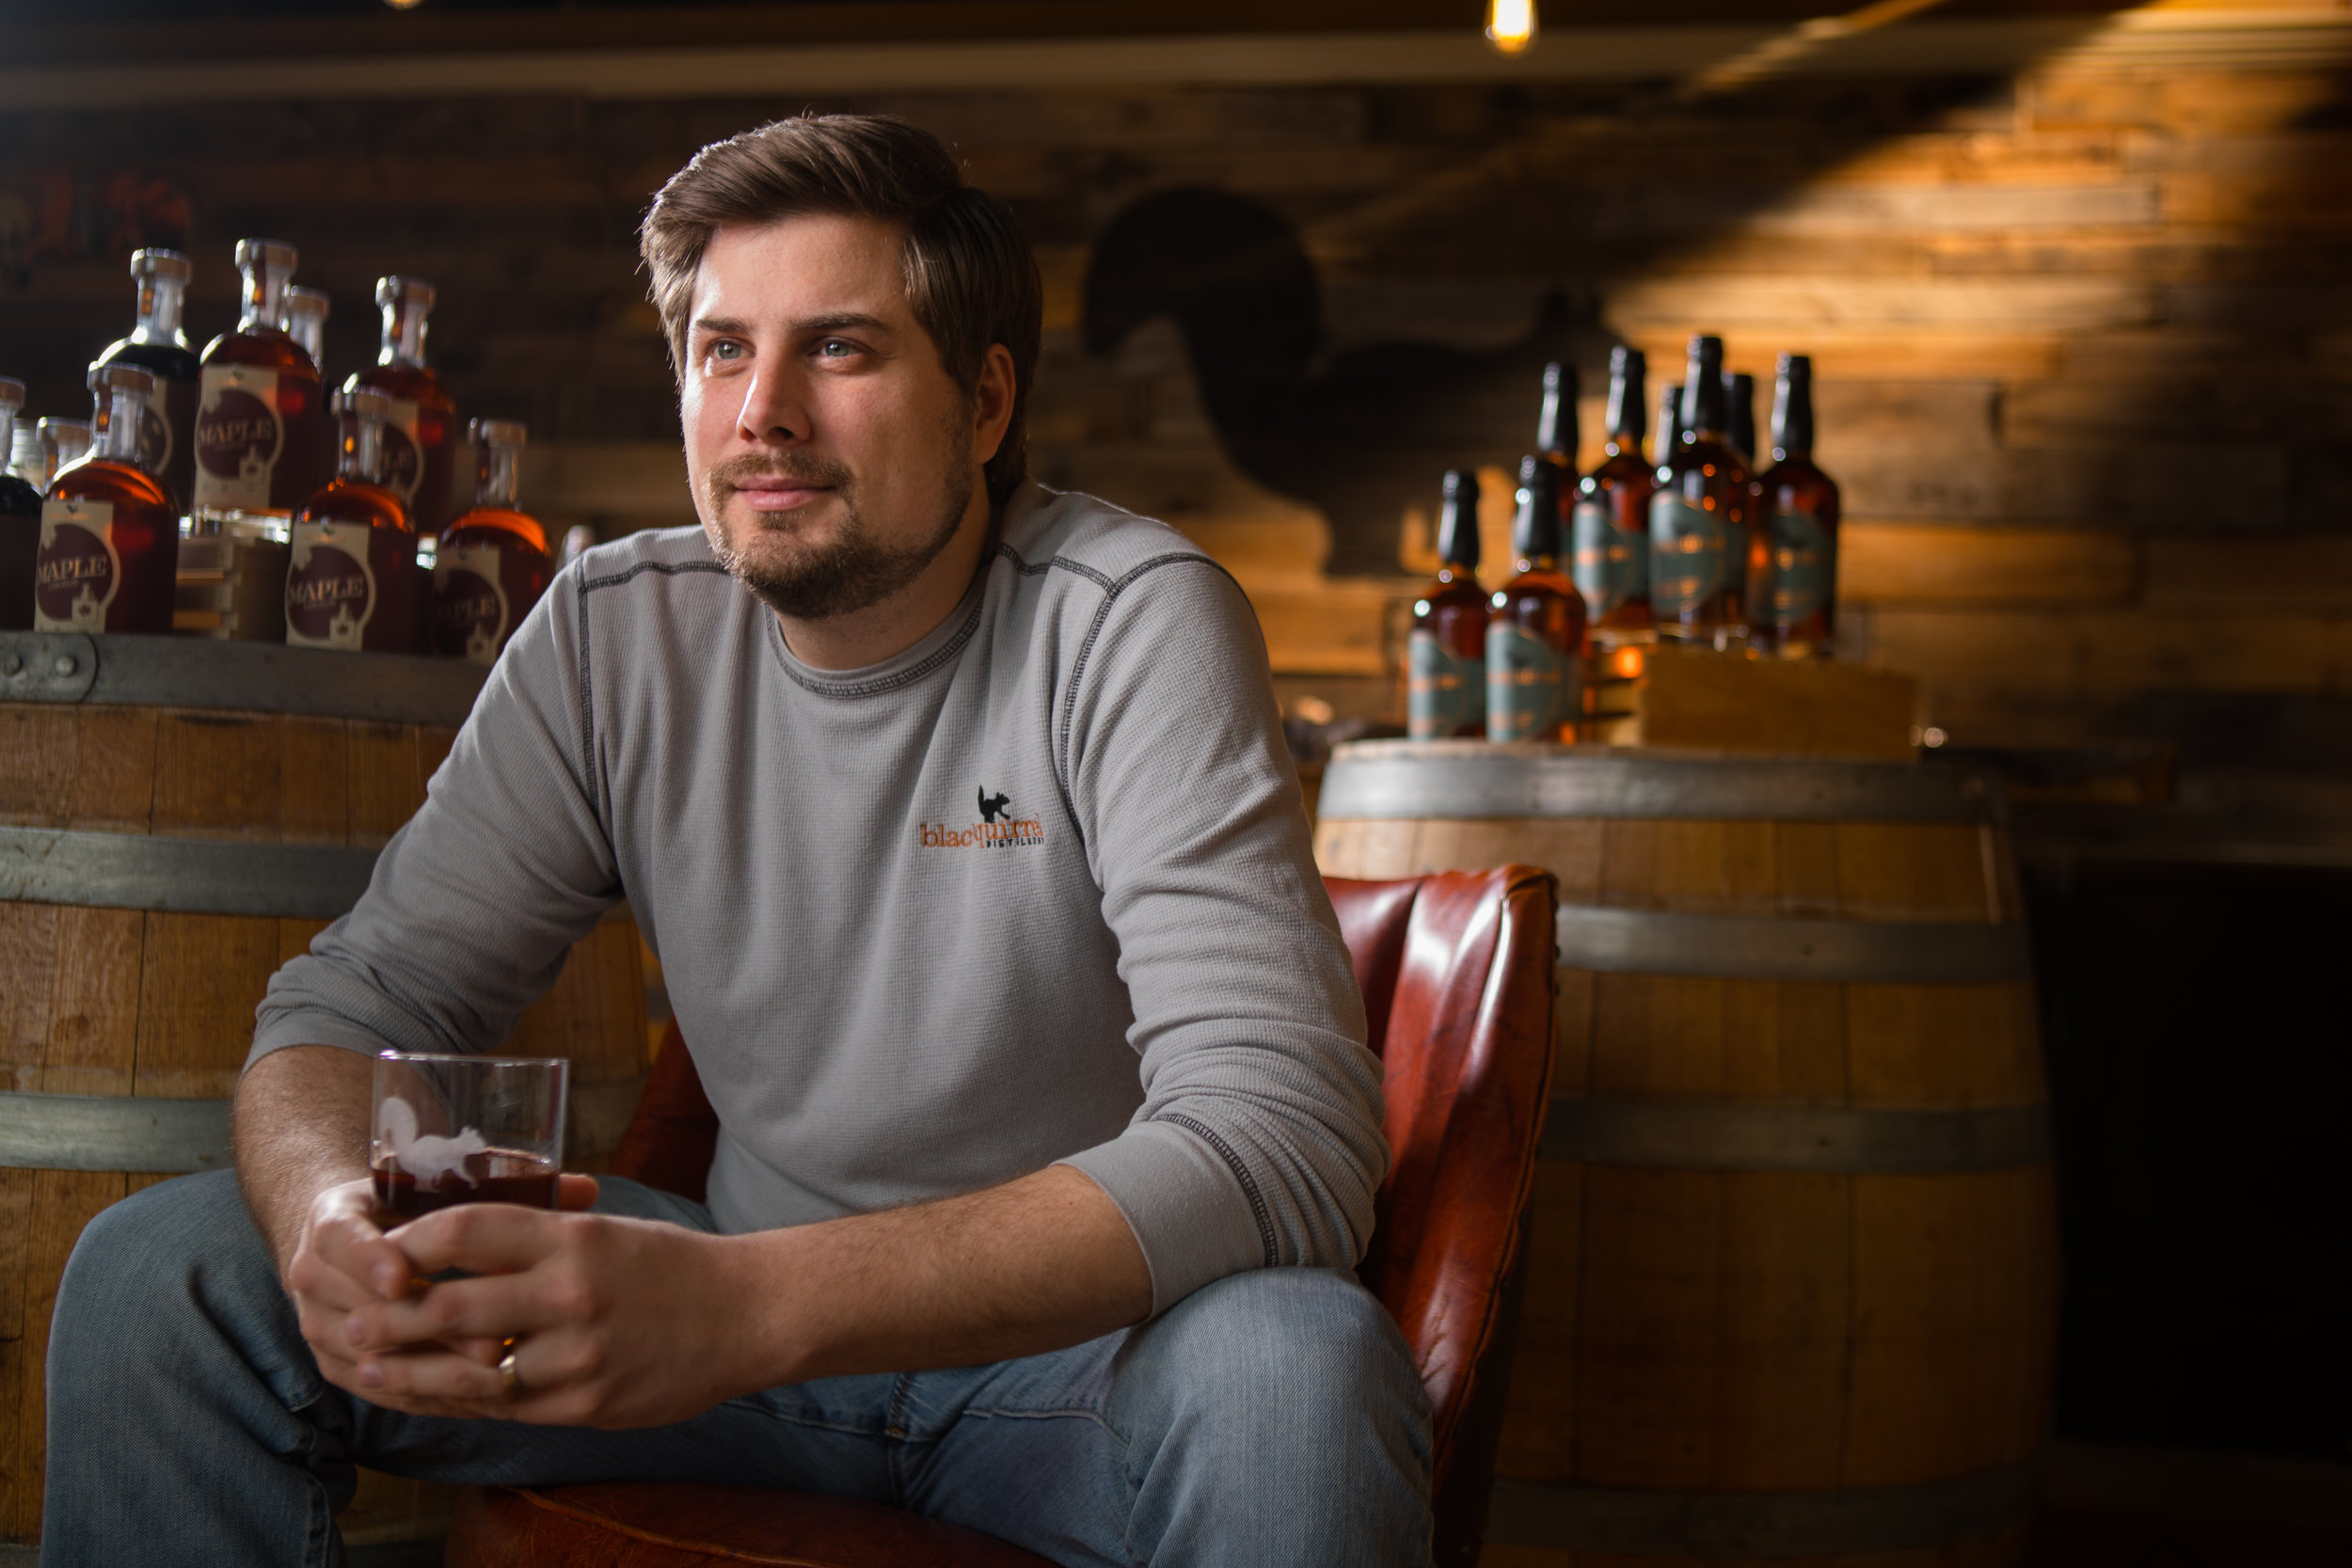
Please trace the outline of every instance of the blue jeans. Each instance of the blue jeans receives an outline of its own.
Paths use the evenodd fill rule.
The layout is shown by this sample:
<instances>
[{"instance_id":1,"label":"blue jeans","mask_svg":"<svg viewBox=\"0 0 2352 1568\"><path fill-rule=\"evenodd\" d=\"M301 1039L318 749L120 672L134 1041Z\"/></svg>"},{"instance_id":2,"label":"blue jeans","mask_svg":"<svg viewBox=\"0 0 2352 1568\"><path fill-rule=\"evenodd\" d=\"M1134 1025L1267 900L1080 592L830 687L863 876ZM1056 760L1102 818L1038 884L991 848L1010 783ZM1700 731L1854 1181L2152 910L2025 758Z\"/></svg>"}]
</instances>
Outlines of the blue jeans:
<instances>
[{"instance_id":1,"label":"blue jeans","mask_svg":"<svg viewBox=\"0 0 2352 1568\"><path fill-rule=\"evenodd\" d=\"M1350 1274L1299 1269L1259 1270L1209 1285L1152 1322L1056 1353L978 1368L831 1379L744 1396L672 1427L619 1432L408 1416L372 1406L323 1380L230 1174L208 1172L156 1185L104 1212L86 1229L62 1279L49 1350L44 1568L145 1562L322 1567L344 1558L333 1517L355 1490L355 1464L429 1481L539 1486L604 1480L690 1481L794 1487L895 1504L1000 1537L1065 1564L1426 1564L1429 1555L1429 1418L1421 1382L1393 1323ZM599 1210L712 1229L704 1207L623 1180L606 1179Z\"/></svg>"}]
</instances>

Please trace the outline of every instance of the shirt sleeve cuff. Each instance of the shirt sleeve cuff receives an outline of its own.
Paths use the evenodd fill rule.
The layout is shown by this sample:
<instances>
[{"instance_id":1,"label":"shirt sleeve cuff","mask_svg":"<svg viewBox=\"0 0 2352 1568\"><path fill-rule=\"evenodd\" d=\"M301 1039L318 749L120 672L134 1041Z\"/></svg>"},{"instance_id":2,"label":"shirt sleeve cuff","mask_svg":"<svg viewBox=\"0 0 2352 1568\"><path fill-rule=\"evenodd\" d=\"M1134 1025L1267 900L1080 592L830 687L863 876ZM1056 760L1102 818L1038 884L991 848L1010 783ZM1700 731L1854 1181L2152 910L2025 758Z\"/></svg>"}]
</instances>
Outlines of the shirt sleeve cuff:
<instances>
[{"instance_id":1,"label":"shirt sleeve cuff","mask_svg":"<svg viewBox=\"0 0 2352 1568\"><path fill-rule=\"evenodd\" d=\"M1154 1317L1214 1280L1271 1262L1270 1226L1262 1222L1244 1185L1245 1179L1207 1137L1165 1120L1135 1123L1117 1138L1057 1162L1077 1168L1095 1181L1120 1210L1143 1252L1152 1277Z\"/></svg>"},{"instance_id":2,"label":"shirt sleeve cuff","mask_svg":"<svg viewBox=\"0 0 2352 1568\"><path fill-rule=\"evenodd\" d=\"M279 1050L301 1045L326 1045L371 1057L385 1051L405 1049L342 1017L322 1008L274 1013L268 1023L258 1029L245 1064L246 1070L264 1056Z\"/></svg>"}]
</instances>

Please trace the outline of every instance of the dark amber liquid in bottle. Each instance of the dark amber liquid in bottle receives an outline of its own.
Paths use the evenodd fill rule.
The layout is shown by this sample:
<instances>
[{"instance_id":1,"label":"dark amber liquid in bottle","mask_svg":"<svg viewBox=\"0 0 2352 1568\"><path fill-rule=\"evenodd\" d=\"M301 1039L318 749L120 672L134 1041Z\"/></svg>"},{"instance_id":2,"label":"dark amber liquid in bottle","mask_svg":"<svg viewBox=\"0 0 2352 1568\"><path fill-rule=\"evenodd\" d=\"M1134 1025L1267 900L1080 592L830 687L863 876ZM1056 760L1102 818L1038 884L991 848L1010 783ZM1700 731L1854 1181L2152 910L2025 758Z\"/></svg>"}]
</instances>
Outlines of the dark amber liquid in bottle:
<instances>
[{"instance_id":1,"label":"dark amber liquid in bottle","mask_svg":"<svg viewBox=\"0 0 2352 1568\"><path fill-rule=\"evenodd\" d=\"M1836 622L1835 567L1840 512L1839 487L1813 463L1808 453L1789 451L1756 482L1767 569L1753 616L1756 639L1771 652L1794 657L1828 652L1834 647ZM1788 542L1772 538L1774 515L1787 513L1809 514L1823 536L1819 547L1825 560L1815 568L1828 577L1807 599L1819 601L1802 613L1788 617L1781 602L1788 589L1762 585L1781 582L1797 564L1785 559Z\"/></svg>"},{"instance_id":2,"label":"dark amber liquid in bottle","mask_svg":"<svg viewBox=\"0 0 2352 1568\"><path fill-rule=\"evenodd\" d=\"M1599 507L1610 529L1622 537L1625 547L1640 552L1645 569L1648 546L1650 499L1656 487L1655 471L1643 455L1638 439L1612 438L1605 461L1577 484L1578 505ZM1654 624L1645 568L1643 588L1590 620L1592 633L1647 632ZM1595 607L1587 604L1588 616Z\"/></svg>"},{"instance_id":3,"label":"dark amber liquid in bottle","mask_svg":"<svg viewBox=\"0 0 2352 1568\"><path fill-rule=\"evenodd\" d=\"M115 558L113 594L96 629L113 633L165 635L171 632L179 544L179 514L174 496L162 481L135 465L93 454L59 472L49 488L47 500L105 502L113 508L104 535ZM74 593L55 558L43 560L36 597L42 615L54 624L68 620Z\"/></svg>"},{"instance_id":4,"label":"dark amber liquid in bottle","mask_svg":"<svg viewBox=\"0 0 2352 1568\"><path fill-rule=\"evenodd\" d=\"M414 457L400 451L405 435L389 427L384 436L386 450L384 472L388 486L398 492L408 490L406 466L416 464L416 478L408 510L417 532L424 536L440 532L453 508L452 485L457 421L454 403L438 375L427 367L397 361L366 368L352 374L347 385L416 404L417 417Z\"/></svg>"},{"instance_id":5,"label":"dark amber liquid in bottle","mask_svg":"<svg viewBox=\"0 0 2352 1568\"><path fill-rule=\"evenodd\" d=\"M17 476L0 471L0 629L29 629L33 626L35 564L39 546L41 496L32 484Z\"/></svg>"},{"instance_id":6,"label":"dark amber liquid in bottle","mask_svg":"<svg viewBox=\"0 0 2352 1568\"><path fill-rule=\"evenodd\" d=\"M493 659L547 590L556 569L542 526L535 518L507 508L476 506L453 519L441 536L431 622L432 652L447 657L472 657L476 640L488 639L487 655ZM499 611L495 597L483 601L457 591L453 568L465 560L468 552L485 547L491 548L504 598L502 626L486 625Z\"/></svg>"},{"instance_id":7,"label":"dark amber liquid in bottle","mask_svg":"<svg viewBox=\"0 0 2352 1568\"><path fill-rule=\"evenodd\" d=\"M289 643L315 646L313 640L328 636L329 611L339 603L362 623L357 647L369 652L414 652L417 620L416 535L397 496L385 487L344 475L311 496L294 517L294 562L288 579ZM346 535L348 553L364 547L373 584L363 604L358 574L328 575L304 565L305 529L322 522L367 531L362 541Z\"/></svg>"},{"instance_id":8,"label":"dark amber liquid in bottle","mask_svg":"<svg viewBox=\"0 0 2352 1568\"><path fill-rule=\"evenodd\" d=\"M291 513L320 488L330 441L325 393L318 372L306 353L289 335L275 326L250 325L215 339L205 351L202 364L251 366L277 370L277 410L283 428L283 438L270 479L268 511Z\"/></svg>"},{"instance_id":9,"label":"dark amber liquid in bottle","mask_svg":"<svg viewBox=\"0 0 2352 1568\"><path fill-rule=\"evenodd\" d=\"M1503 622L1525 629L1565 658L1575 659L1580 672L1586 646L1586 613L1581 596L1552 557L1536 557L1518 560L1516 574L1493 594L1489 602L1488 626ZM1581 708L1581 685L1568 705L1569 714L1551 733L1522 737L1566 742L1576 740Z\"/></svg>"},{"instance_id":10,"label":"dark amber liquid in bottle","mask_svg":"<svg viewBox=\"0 0 2352 1568\"><path fill-rule=\"evenodd\" d=\"M1472 737L1485 736L1483 674L1488 611L1487 595L1470 570L1450 563L1441 566L1432 586L1416 604L1412 629L1430 633L1448 653L1482 670L1481 686L1466 694L1467 712L1448 733L1452 736Z\"/></svg>"},{"instance_id":11,"label":"dark amber liquid in bottle","mask_svg":"<svg viewBox=\"0 0 2352 1568\"><path fill-rule=\"evenodd\" d=\"M1688 604L1677 603L1666 580L1678 570L1676 556L1659 547L1659 536L1653 531L1652 594L1660 633L1685 641L1709 642L1744 634L1749 626L1747 584L1768 564L1765 539L1756 516L1755 484L1747 468L1715 432L1702 430L1658 469L1658 491L1653 498L1653 523L1658 518L1657 499L1673 496L1715 518L1722 533L1724 555L1710 590ZM1666 613L1671 603L1677 613Z\"/></svg>"}]
</instances>

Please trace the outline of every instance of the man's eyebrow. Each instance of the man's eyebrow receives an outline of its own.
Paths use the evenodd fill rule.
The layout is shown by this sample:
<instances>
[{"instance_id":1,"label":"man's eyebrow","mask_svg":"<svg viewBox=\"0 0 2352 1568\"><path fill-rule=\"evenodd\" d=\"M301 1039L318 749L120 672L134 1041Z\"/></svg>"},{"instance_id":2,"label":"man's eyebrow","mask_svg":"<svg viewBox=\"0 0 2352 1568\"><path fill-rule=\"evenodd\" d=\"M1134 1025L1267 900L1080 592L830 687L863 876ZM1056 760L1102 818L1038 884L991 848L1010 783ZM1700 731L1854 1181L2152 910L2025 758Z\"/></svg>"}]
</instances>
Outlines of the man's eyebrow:
<instances>
[{"instance_id":1,"label":"man's eyebrow","mask_svg":"<svg viewBox=\"0 0 2352 1568\"><path fill-rule=\"evenodd\" d=\"M790 323L789 331L795 338L826 332L856 330L883 334L895 333L896 327L883 318L862 312L834 312ZM749 323L733 317L698 317L691 324L692 333L719 336L750 336L754 330Z\"/></svg>"},{"instance_id":2,"label":"man's eyebrow","mask_svg":"<svg viewBox=\"0 0 2352 1568\"><path fill-rule=\"evenodd\" d=\"M750 330L749 324L738 319L722 317L701 317L694 320L691 325L692 332L715 335L740 336L749 334Z\"/></svg>"}]
</instances>

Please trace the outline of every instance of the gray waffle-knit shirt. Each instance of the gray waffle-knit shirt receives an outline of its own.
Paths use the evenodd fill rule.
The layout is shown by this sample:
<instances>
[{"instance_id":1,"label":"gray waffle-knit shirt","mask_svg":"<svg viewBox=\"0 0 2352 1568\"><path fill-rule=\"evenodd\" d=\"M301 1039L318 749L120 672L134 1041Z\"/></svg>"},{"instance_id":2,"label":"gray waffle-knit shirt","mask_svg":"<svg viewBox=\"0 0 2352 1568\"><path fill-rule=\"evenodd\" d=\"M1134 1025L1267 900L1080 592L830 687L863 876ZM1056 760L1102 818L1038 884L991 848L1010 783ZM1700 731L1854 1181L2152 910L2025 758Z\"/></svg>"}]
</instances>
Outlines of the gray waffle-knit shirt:
<instances>
[{"instance_id":1,"label":"gray waffle-knit shirt","mask_svg":"<svg viewBox=\"0 0 2352 1568\"><path fill-rule=\"evenodd\" d=\"M590 552L560 576L502 655L417 816L384 849L361 902L271 979L249 1059L304 1042L368 1052L491 1050L555 978L570 945L624 897L662 963L672 1006L722 1123L707 1200L729 1233L790 1226L968 1192L1062 1162L1096 1180L1128 1219L1152 1270L1155 1312L1231 1272L1269 1265L1352 1266L1362 1254L1385 1163L1378 1064L1365 1049L1363 1010L1311 847L1253 614L1232 578L1173 531L1091 499L1028 486L1008 501L996 548L958 610L914 647L870 669L822 673L790 655L774 616L723 572L697 529L642 533Z\"/></svg>"}]
</instances>

